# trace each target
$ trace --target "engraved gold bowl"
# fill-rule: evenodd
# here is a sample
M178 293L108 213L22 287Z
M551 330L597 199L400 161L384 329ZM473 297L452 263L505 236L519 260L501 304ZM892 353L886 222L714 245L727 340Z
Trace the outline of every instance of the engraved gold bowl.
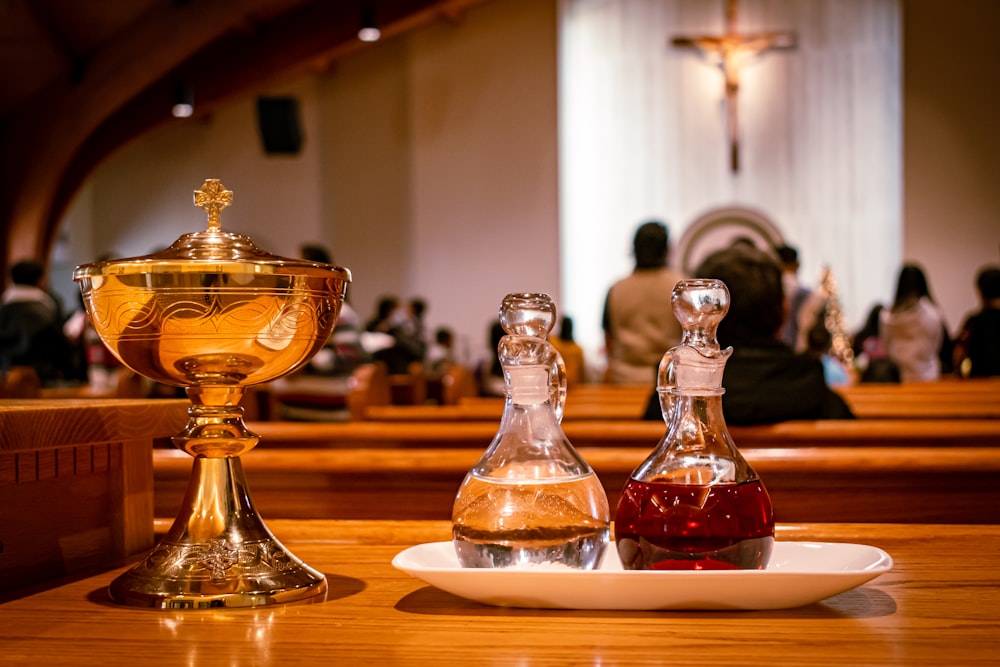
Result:
M183 236L167 249L154 255L82 265L74 273L95 329L106 346L126 367L156 382L184 388L191 402L189 423L172 442L194 458L189 488L173 526L145 559L113 581L109 590L112 600L130 605L170 609L253 606L301 600L325 593L326 578L290 553L268 530L252 505L240 458L257 444L259 438L245 426L239 404L246 386L267 382L301 367L326 343L340 312L351 272L344 268L270 255L257 248L247 236L221 231L220 212L233 198L218 180L209 180L195 195L195 203L208 211L208 230Z

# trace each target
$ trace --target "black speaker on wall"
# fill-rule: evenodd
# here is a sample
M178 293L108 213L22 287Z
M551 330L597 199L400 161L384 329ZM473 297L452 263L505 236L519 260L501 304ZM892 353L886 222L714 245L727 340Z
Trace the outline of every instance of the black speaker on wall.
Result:
M295 98L287 97L260 97L257 101L258 123L262 143L265 153L279 155L294 155L300 151L302 144L302 134L299 121L298 103Z

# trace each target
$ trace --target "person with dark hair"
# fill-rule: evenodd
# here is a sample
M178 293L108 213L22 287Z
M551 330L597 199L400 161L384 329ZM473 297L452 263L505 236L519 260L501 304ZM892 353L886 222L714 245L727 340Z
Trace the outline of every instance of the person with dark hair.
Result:
M885 307L877 302L870 310L862 327L854 334L852 344L852 351L854 355L855 365L860 372L859 381L863 383L900 383L899 369L888 357L885 350L885 346L879 335L879 326L881 314Z
M840 361L831 354L833 336L826 324L826 314L825 308L807 333L807 353L820 361L823 367L826 382L829 386L848 385L851 380L848 370Z
M683 277L668 268L669 234L666 225L657 221L649 221L639 226L633 238L634 271L611 286L606 296L602 320L608 365L605 379L612 384L648 385L656 379L651 370L667 350L680 342L681 329L672 312L671 295L673 288Z
M852 351L855 359L865 356L869 358L876 356L884 356L884 347L878 337L880 313L884 308L884 304L876 303L871 307L863 325L854 334L852 338Z
M332 264L332 259L325 247L314 243L305 243L300 246L300 257L308 261L325 264Z
M496 319L490 325L488 330L489 342L491 354L484 359L477 369L479 391L481 396L505 396L506 390L503 368L498 356L498 349L500 341L506 333L500 320Z
M433 341L428 349L426 360L429 374L441 376L452 364L456 363L455 350L455 337L452 328L441 326L435 330Z
M983 267L977 274L976 284L981 303L980 310L967 316L957 336L955 351L955 367L963 377L983 377L1000 376L1000 266L992 265Z
M370 356L364 349L361 342L362 325L360 317L349 301L350 294L348 285L338 318L326 344L307 364L304 370L307 374L341 377L350 376L358 366L371 360ZM316 243L303 243L298 250L300 258L313 263L330 265L334 264L334 259L325 247Z
M368 332L388 333L397 324L396 313L400 306L399 299L393 295L383 295L377 301L374 315L367 322L365 328Z
M0 362L3 372L13 366L29 366L33 368L44 386L50 386L66 380L76 380L77 373L74 367L71 344L63 332L63 318L59 304L44 287L45 269L43 264L35 260L21 260L12 265L10 273L12 283L3 293L0 309Z
M720 346L734 348L727 362L723 377L723 413L728 424L745 425L807 419L852 419L854 415L844 400L827 385L821 361L807 354L796 353L781 341L779 336L784 314L784 298L780 265L765 252L748 246L736 245L710 254L696 270L695 277L720 279L730 290L730 309L716 331ZM644 419L662 419L658 394L653 391L644 414Z
M571 387L581 384L586 380L585 359L583 349L575 340L573 330L573 319L569 316L562 316L558 332L550 335L549 340L563 358L566 368L567 385Z
M809 313L804 313L804 307L813 293L810 289L802 285L798 280L799 262L799 255L796 248L784 244L774 249L781 263L783 286L787 306L784 320L781 330L781 339L793 350L801 351L805 348L806 334L815 323L815 307L808 309ZM804 326L803 319L811 319ZM807 318L802 317L807 314Z
M403 332L408 338L406 344L417 361L425 359L429 344L427 332L426 315L428 307L425 299L418 297L414 297L409 300L407 315L403 325Z
M938 379L942 373L942 355L948 355L948 367L951 362L951 347L944 316L932 297L924 271L915 264L910 263L902 265L898 278L895 297L892 306L881 312L879 334L885 346L886 354L899 369L901 382L930 381Z
M386 363L389 374L398 375L409 373L410 363L423 361L426 350L422 343L414 337L411 322L398 297L391 295L385 295L378 300L375 313L366 326L366 332L382 334L385 342L371 351L372 359Z

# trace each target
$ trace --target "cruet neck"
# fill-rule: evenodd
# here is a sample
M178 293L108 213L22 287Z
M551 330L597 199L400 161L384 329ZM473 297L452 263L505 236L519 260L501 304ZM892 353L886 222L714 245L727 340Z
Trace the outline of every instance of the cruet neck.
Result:
M731 347L724 350L701 350L682 343L665 353L659 365L657 387L661 392L666 391L682 394L723 394L722 382L726 361L732 352Z
M544 403L551 399L551 393L550 368L542 365L527 365L523 366L512 366L504 370L507 382L507 392L511 402L520 405L528 405Z
M682 328L682 339L679 345L667 351L659 364L657 388L662 392L667 391L718 394L722 394L722 377L727 359L732 352L731 348L721 349L716 336L717 327L729 309L729 291L722 281L711 279L680 280L672 290L671 300L673 311Z
M730 435L724 419L721 394L661 392L660 399L667 431L658 446L632 476L639 480L667 477L679 483L694 484L738 483L757 478L756 474L737 448Z
M498 358L503 369L507 395L507 403L524 405L550 402L555 412L557 420L561 422L566 395L566 367L561 355L546 338L555 323L556 312L554 303L548 295L537 293L513 293L506 296L502 303L499 314L500 322L507 334L501 338L498 347Z

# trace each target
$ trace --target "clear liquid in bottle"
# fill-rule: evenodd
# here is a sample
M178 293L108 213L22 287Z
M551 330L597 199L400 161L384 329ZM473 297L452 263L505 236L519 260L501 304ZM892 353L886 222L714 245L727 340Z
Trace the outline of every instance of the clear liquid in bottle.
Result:
M505 298L499 315L507 334L499 344L498 355L503 366L507 393L499 431L479 461L470 469L458 491L453 508L453 542L460 566L483 568L517 568L534 567L594 569L599 566L610 539L610 513L605 490L589 465L579 455L562 432L560 421L565 398L565 366L559 353L545 338L555 321L555 308L548 296L539 294L511 294Z
M456 515L462 519L454 526L453 536L460 563L465 567L497 567L558 566L580 569L597 568L608 543L609 533L607 522L599 518L608 510L604 489L593 472L585 475L553 481L507 480L468 475L459 495L470 502L455 508Z

